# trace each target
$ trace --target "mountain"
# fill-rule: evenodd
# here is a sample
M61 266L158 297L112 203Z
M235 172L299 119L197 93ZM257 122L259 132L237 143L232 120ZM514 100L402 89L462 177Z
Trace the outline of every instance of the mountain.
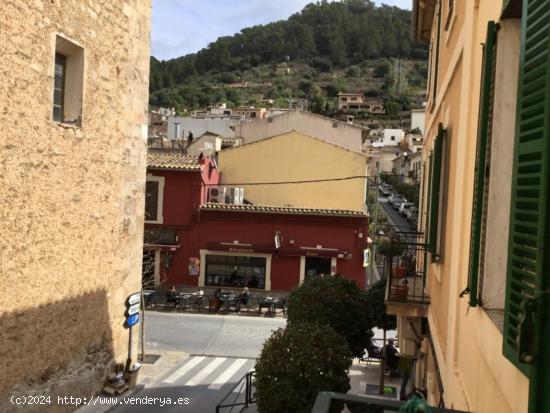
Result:
M245 28L235 35L222 37L196 53L161 62L152 56L150 82L151 104L173 106L180 111L201 107L217 101L227 101L231 104L250 103L262 99L287 100L291 97L303 97L316 102L320 112L330 109L331 99L339 90L349 89L371 90L371 94L388 95L382 90L391 86L391 67L402 67L400 78L404 76L413 87L423 88L425 80L425 63L428 53L425 46L413 43L410 38L410 11L384 5L377 8L371 0L344 0L340 2L325 1L308 4L303 10L282 21ZM241 89L234 84L248 81L251 85Z

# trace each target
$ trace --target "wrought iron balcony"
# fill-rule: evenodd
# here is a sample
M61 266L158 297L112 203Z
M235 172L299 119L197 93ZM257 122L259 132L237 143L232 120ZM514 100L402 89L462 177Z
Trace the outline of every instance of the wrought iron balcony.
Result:
M409 315L423 315L430 301L429 297L426 290L426 272L428 245L423 242L423 234L416 232L400 232L391 235L389 239L388 262L388 272L386 296L387 311L391 314L397 314L408 315L404 312L410 312L410 308L415 308L417 312ZM401 308L401 312L396 310Z
M311 413L326 413L338 411L347 411L361 413L381 413L385 412L398 411L406 403L402 401L378 398L358 396L329 392L320 392L317 397ZM466 413L460 411L442 408L430 407L430 411L434 413ZM344 410L344 405L346 406L347 410Z

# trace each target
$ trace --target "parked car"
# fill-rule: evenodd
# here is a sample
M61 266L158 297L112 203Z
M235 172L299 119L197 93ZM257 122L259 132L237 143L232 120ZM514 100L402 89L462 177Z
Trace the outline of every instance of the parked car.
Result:
M412 217L415 216L417 216L418 211L416 207L415 206L411 206L406 212L406 216L407 220L412 221Z
M396 202L399 202L400 204L404 201L402 196L398 194L392 194L392 195L389 200L390 204L395 208L396 208Z
M404 202L402 198L395 198L392 205L395 210L398 211L399 211L399 209L403 203Z
M391 191L391 187L385 187L387 188L383 188L381 194L382 192L382 195L386 196L390 196L392 192Z
M409 202L403 202L400 207L399 210L400 215L404 217L405 217L408 210L412 207L414 207L414 204Z

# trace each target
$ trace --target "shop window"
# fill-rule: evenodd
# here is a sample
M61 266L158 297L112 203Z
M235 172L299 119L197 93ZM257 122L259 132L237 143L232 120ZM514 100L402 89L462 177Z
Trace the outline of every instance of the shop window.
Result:
M205 282L205 286L236 287L242 287L246 286L257 289L265 289L267 259L263 257L237 256L225 255L206 255Z
M82 121L83 92L84 72L84 49L67 40L60 36L56 36L56 46L54 60L54 79L53 90L52 119L57 122L76 125L80 126Z
M306 257L305 264L305 277L306 279L310 277L318 276L331 275L331 258L319 257Z

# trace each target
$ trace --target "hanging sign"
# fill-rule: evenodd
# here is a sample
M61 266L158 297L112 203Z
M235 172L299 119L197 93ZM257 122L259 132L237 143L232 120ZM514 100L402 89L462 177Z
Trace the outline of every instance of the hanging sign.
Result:
M140 303L137 303L133 305L128 307L127 314L130 316L139 313L140 309Z
M126 301L125 316L126 316L125 327L129 328L138 323L139 323L139 316L141 296L141 292L136 292L128 297Z
M127 317L126 323L127 327L131 327L139 323L139 313L137 313Z
M363 267L368 267L370 263L370 249L365 249L363 252L363 259L364 257L363 263Z

